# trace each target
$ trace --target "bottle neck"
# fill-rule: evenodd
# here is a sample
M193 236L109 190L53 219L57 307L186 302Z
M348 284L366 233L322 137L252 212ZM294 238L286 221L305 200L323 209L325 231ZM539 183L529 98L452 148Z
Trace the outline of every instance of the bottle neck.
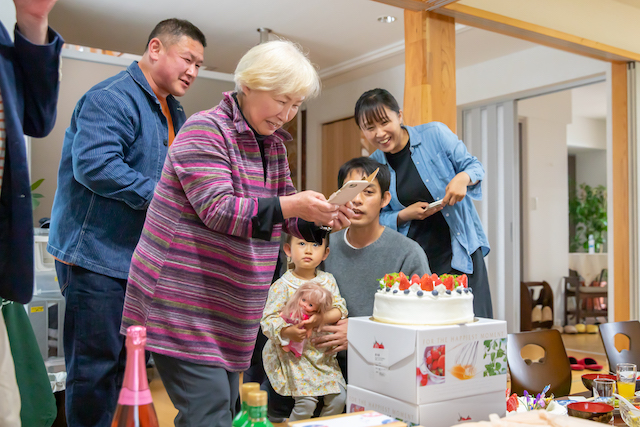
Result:
M249 420L254 423L262 423L266 422L267 418L267 405L263 406L248 406L247 412L249 416Z
M118 403L122 405L137 406L152 403L152 400L147 378L144 345L136 345L127 341L127 358L123 386L120 393Z

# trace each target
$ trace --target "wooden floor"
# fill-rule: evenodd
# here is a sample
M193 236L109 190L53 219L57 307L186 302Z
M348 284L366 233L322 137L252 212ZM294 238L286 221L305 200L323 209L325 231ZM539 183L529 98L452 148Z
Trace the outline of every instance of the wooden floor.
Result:
M588 357L594 358L603 368L602 372L608 372L608 366L604 349L599 334L576 334L572 335L564 334L562 336L568 356L575 356L578 360ZM178 414L170 400L159 377L155 375L150 385L154 403L159 420L160 427L169 427L174 426L174 418ZM571 393L575 393L586 390L581 380L581 375L592 371L572 371L572 384ZM543 357L531 354L529 358L533 359ZM274 426L286 427L286 423L274 424Z

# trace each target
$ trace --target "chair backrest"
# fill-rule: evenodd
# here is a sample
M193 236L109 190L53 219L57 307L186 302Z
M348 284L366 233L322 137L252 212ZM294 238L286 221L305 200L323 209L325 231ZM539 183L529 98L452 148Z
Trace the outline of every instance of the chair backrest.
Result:
M633 363L640 367L640 321L624 321L622 322L603 323L599 325L601 338L605 349L610 371L615 372L617 363ZM623 349L620 353L615 346L615 335L620 334L627 336L629 340L629 350Z
M556 329L508 334L507 353L507 359L511 375L511 390L521 396L525 390L534 395L541 392L546 385L550 385L550 392L557 396L565 396L570 393L571 385L571 369L564 345L560 334ZM538 345L545 350L545 357L539 362L528 363L521 357L521 350L528 344Z

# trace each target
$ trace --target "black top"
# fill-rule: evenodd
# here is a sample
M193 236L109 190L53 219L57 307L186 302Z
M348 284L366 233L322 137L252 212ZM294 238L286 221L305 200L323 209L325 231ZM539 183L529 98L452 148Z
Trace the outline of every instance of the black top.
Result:
M451 268L452 255L450 229L441 210L423 220L411 220L407 236L418 243L426 253L431 271L439 275L448 273ZM395 154L385 153L389 165L396 173L396 193L401 204L407 207L417 202L434 202L434 198L424 184L411 157L410 144L408 143L401 151Z

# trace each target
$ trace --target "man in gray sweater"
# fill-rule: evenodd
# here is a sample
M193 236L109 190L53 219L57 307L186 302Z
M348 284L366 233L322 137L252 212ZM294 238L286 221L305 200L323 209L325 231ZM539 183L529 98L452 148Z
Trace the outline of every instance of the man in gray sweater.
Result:
M355 215L351 220L351 227L331 235L330 248L330 255L325 262L325 270L335 276L341 294L346 301L350 317L372 316L375 292L379 287L379 279L388 273L402 272L410 278L414 274L421 276L430 271L426 256L419 244L394 230L387 228L379 223L379 212L390 202L390 173L387 167L368 157L361 157L350 160L340 167L338 178L340 188L348 180L361 180L379 168L376 179L352 201ZM319 348L331 347L330 354L346 349L348 319L343 319L336 324L323 326L322 330L333 334L318 337L314 341L315 346Z

